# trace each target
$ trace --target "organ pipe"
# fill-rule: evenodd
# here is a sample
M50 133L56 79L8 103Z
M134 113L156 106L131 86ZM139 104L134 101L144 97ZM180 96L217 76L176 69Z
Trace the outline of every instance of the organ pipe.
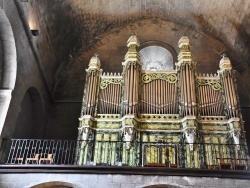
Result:
M180 52L178 56L178 60L177 67L179 68L180 90L181 95L180 96L180 112L179 112L181 116L195 116L196 114L196 99L194 75L195 71L195 64L192 60L192 56L191 56L189 39L185 36L184 36L180 39L179 44Z
M201 140L206 142L208 134L210 138L218 136L228 144L234 143L235 144L244 143L244 137L243 124L238 106L237 93L230 61L225 55L220 62L220 69L217 75L201 75L197 76L195 67L190 50L189 39L185 36L180 39L179 44L180 51L176 65L176 70L141 70L140 56L137 51L139 44L138 38L134 35L128 39L128 51L125 57L125 62L122 63L123 67L122 75L110 73L104 74L100 68L100 60L96 54L91 58L87 72L81 115L79 119L80 123L78 135L78 140L85 140L84 144L78 144L78 150L77 157L80 156L78 164L82 164L93 159L90 156L99 150L101 155L109 150L115 150L119 148L116 144L112 146L101 143L96 144L95 140L118 141L126 141L126 147L122 147L127 156L133 156L139 154L136 150L142 148L139 146L130 142L143 140L157 142L161 141L170 143L179 140L182 145L183 151L189 151L192 158L199 157L201 150L193 145ZM109 164L117 162L124 164L128 163L122 159L123 154L119 153L120 157L109 156L115 160ZM232 148L237 155L239 147ZM185 159L180 152L180 159ZM93 140L94 142L86 142L86 140ZM156 160L161 160L159 154ZM98 157L94 156L95 163ZM86 153L91 148L90 154ZM185 142L189 144L189 150ZM158 148L158 154L162 148ZM184 160L179 164L185 164ZM168 138L167 134L173 138ZM94 143L94 148L90 143ZM103 161L105 157L100 157ZM199 133L199 139L196 138Z
M125 79L123 87L124 96L123 101L123 113L124 115L129 114L133 114L137 115L138 105L138 101L139 81L139 74L141 66L140 61L139 54L138 56L137 48L140 46L139 41L135 35L132 35L128 40L127 44L128 50L126 55L125 58L124 66L123 75Z
M87 82L85 86L84 100L83 103L83 110L82 110L84 115L94 115L96 104L96 99L98 91L97 92L98 87L98 83L100 74L100 60L97 53L91 58L88 69L86 70L87 78L86 77Z
M179 41L180 54L178 55L177 72L173 71L163 71L159 72L147 71L140 72L141 67L140 60L137 50L139 43L136 37L132 36L128 41L128 51L125 57L124 68L122 75L105 74L101 75L100 60L96 54L91 58L87 72L86 82L84 92L84 98L82 110L82 114L94 116L95 113L102 114L121 114L121 110L123 115L130 114L138 114L138 104L140 103L140 113L147 114L180 114L181 117L190 116L196 116L197 112L196 97L199 102L199 115L204 116L222 116L226 113L229 118L239 116L236 90L233 75L231 68L230 60L224 56L220 63L220 70L217 75L200 75L196 78L195 64L192 60L188 38L184 37ZM177 80L173 83L170 78L174 76L179 79L179 85L177 85ZM150 77L150 81L141 79L143 76ZM226 112L224 109L223 96L225 99Z
M233 73L230 60L229 59L229 58L224 55L220 62L220 69L219 73L221 78L224 90L226 106L226 113L228 117L228 118L237 117L239 116L238 111L238 106L237 102L236 89L235 87Z

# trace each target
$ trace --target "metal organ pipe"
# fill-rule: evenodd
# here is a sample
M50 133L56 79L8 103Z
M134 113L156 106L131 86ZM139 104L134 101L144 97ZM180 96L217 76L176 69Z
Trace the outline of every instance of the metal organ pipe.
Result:
M135 69L136 71L136 65L133 65L133 86L132 89L133 93L132 93L133 95L132 106L133 112L132 110L132 114L138 113L136 111L137 104L136 100L137 102L136 98L136 94L137 96L138 94L135 88L137 88L137 83L136 85L137 80L136 75L137 74L135 70L134 72Z
M124 102L125 102L123 106L124 110L124 114L137 114L138 100L138 96L139 78L137 66L141 66L134 62L130 62L127 66L126 71L124 87Z
M199 102L200 110L200 114L203 115L203 100L201 99L204 99L200 96L202 96L202 88L200 85L198 88Z
M186 86L187 88L186 81L186 73L185 75L186 66L185 69L182 70L183 74L183 79L182 79L184 90L182 91L184 96L184 102L183 100L184 105L183 103L184 107L183 105L184 111L183 117L184 116L188 115L187 114L187 100L188 102L187 94L186 89L187 91Z
M185 74L186 88L185 92L187 96L186 105L187 103L186 109L187 107L186 114L186 115L190 115L191 114L190 110L191 112L190 101L190 84L189 86L190 80L189 82L190 77L188 73L189 73L189 67L187 63L185 69L186 76Z
M230 87L228 81L228 73L225 77L225 81L227 93L228 102L229 112L230 117L233 117L232 106L232 100L231 102L232 98L231 96Z
M230 106L229 95L226 81L224 73L223 72L223 77L222 78L224 87L225 97L226 103L228 107L228 116L231 117L231 112L229 106Z
M169 91L170 96L169 99L170 97L169 105L171 115L173 112L173 95L174 97L173 88L173 84L170 84L169 82L170 88L170 93Z
M114 90L114 94L113 107L113 113L116 114L117 114L117 106L118 102L117 97L118 89L118 85L113 85Z
M177 99L178 95L177 88L177 84L174 84L173 88L174 86L174 111L175 109L174 114L178 113L178 100Z
M237 99L236 95L235 88L233 80L233 77L230 75L229 74L228 78L231 88L230 88L232 95L232 102L234 114L234 117L237 117L238 115L237 103Z
M150 93L149 98L150 96L150 104L149 102L150 106L150 111L149 111L152 115L153 113L153 102L152 93L153 91L152 86L152 82L150 82L149 85L149 89Z
M211 98L210 96L211 100L211 114L215 114L215 109L214 111L215 104L214 100L215 102L215 95L214 91L210 86L210 88Z
M194 71L191 71L192 76L191 77L192 82L191 80L192 94L192 101L193 115L196 115L197 113L196 97L196 95L195 82L194 77L195 79Z

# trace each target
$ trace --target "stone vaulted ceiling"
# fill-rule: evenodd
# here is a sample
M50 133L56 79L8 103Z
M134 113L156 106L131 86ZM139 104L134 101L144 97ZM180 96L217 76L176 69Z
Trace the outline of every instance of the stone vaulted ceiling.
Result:
M38 28L42 34L34 39L36 43L39 54L42 60L47 77L53 91L55 100L81 100L83 89L83 84L85 75L84 71L93 53L99 52L104 72L121 72L122 67L121 63L126 52L126 41L132 32L136 32L142 44L151 41L159 41L174 48L175 53L178 54L177 44L180 37L184 32L191 40L193 46L192 50L199 72L204 73L216 73L221 54L226 51L238 73L239 80L243 80L243 77L249 80L248 71L248 66L250 62L250 51L249 47L250 41L250 0L201 0L108 0L28 0L28 2L22 2L28 21L30 28ZM248 101L248 96L244 94L249 92L249 84L245 82L238 86L244 88L243 97ZM243 99L243 103L247 103Z

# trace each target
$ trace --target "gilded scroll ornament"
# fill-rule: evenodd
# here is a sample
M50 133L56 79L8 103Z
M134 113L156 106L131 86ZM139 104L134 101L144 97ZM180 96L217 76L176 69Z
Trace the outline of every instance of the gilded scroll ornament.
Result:
M122 83L122 78L102 78L101 81L100 85L100 89L103 89L108 88L106 87L110 84L117 84L121 85Z
M177 82L177 78L176 74L160 73L145 73L141 75L143 76L142 77L141 79L143 84L145 84L151 82L151 81L159 79L164 80L170 83L175 83Z
M199 86L205 85L209 85L215 90L221 90L222 87L220 83L220 80L210 79L197 79L197 82Z

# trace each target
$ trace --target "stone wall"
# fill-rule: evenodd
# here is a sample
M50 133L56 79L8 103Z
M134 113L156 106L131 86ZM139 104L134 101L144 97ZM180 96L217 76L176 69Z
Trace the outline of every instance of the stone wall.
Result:
M15 131L16 126L21 114L28 114L25 118L32 119L32 117L27 117L32 113L28 112L36 109L25 108L30 105L28 100L24 100L26 92L31 88L34 88L38 93L34 95L39 95L41 102L40 108L43 113L40 114L44 120L46 120L49 112L49 103L50 101L48 92L40 70L39 69L34 47L34 45L32 49L32 43L35 43L35 37L31 36L30 30L27 30L23 24L22 19L24 15L20 16L19 13L20 13L17 7L13 1L8 1L6 2L0 1L0 4L9 20L12 28L15 42L16 46L17 60L17 65L16 82L15 87L12 93L12 97L7 115L3 129L1 135L2 138L13 138L13 134ZM21 131L29 131L30 127L32 127L32 129L36 129L36 126L43 127L45 126L45 122L41 125L37 122L32 123L32 125L26 125L26 122L32 122L29 120L27 121L23 121L25 125L20 126L23 127ZM38 138L43 137L43 131L40 131Z
M156 185L158 185L154 187L163 188L180 187L213 188L238 188L249 187L250 180L233 179L221 178L197 177L177 176L154 176L132 175L104 175L90 174L92 175L84 174L49 174L35 173L31 174L27 173L28 174L0 174L0 188L24 188L31 187L35 188L56 187L63 187L86 188L141 188L149 186L152 188Z

